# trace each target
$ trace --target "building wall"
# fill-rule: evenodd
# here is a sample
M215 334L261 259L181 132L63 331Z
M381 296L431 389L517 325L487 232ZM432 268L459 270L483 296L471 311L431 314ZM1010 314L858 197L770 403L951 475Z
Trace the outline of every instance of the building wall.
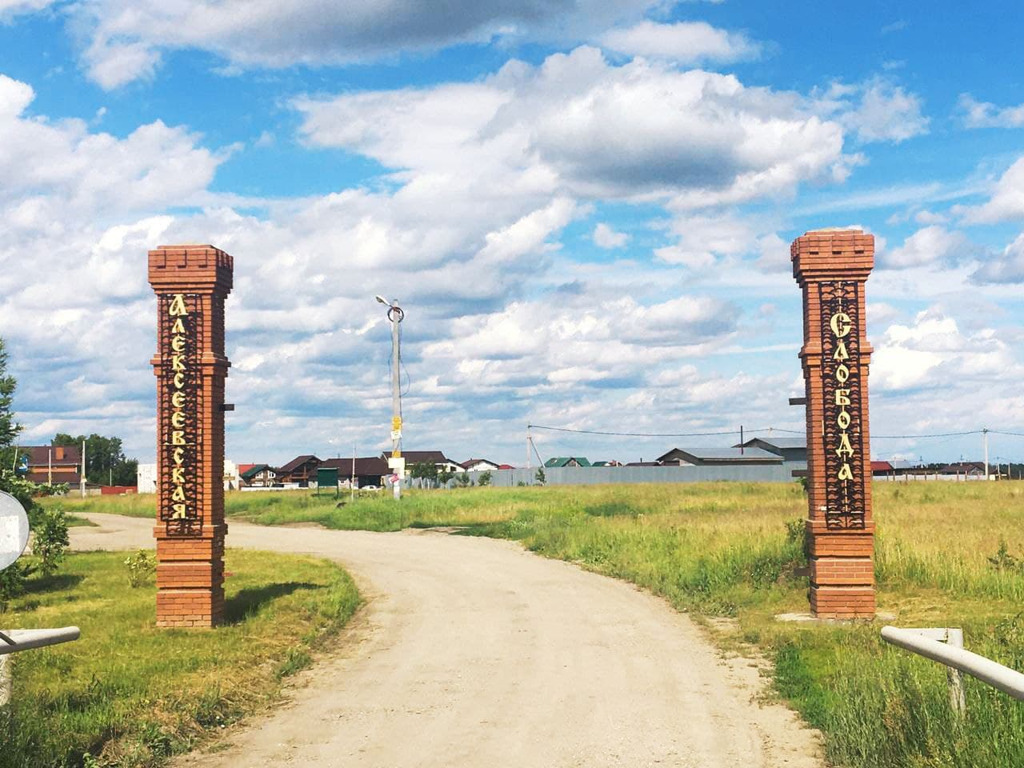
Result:
M796 482L792 470L806 470L806 462L784 462L774 465L712 466L602 467L583 467L543 468L547 485L585 485L639 483L673 483L723 481L750 482ZM537 468L509 470L496 470L491 472L492 486L511 487L521 482L528 485L535 485ZM472 472L468 475L472 481L477 483L480 473Z

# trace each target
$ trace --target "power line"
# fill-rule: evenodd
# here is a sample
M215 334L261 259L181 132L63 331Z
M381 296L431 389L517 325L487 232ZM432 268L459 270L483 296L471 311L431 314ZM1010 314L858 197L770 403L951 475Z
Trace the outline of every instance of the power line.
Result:
M733 435L738 434L739 428L725 431L681 433L642 433L605 431L565 428L528 424L528 429L535 429L560 432L609 436L648 437L696 437ZM771 428L745 430L751 432L772 431ZM787 430L774 430L778 431L789 431Z
M578 429L529 424L528 429L533 429L569 433L608 436L635 437L698 437L734 435L738 433L738 429L718 431L677 433L654 433L624 432ZM986 430L982 429L954 432L918 434L882 435L871 434L871 440L898 439L923 439L948 438L983 434ZM804 434L804 431L773 427L743 430L748 433L775 432L798 435ZM991 434L1020 437L1024 437L1024 433L994 430L987 430Z

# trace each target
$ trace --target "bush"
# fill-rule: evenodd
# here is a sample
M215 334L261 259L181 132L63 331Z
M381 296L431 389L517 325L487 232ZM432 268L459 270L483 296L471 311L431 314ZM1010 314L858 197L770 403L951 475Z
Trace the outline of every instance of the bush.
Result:
M144 585L148 581L148 577L155 572L156 566L155 561L146 550L140 549L136 554L130 555L123 561L128 573L128 581L130 588L138 588Z
M485 471L478 476L477 484L482 487L491 485L492 480L492 473L489 471Z

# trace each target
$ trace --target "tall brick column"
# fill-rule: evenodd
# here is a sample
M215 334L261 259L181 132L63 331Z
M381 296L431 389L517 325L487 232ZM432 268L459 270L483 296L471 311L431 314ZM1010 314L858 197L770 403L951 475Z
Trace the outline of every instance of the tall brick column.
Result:
M224 609L223 570L224 542L227 529L224 519L224 392L229 363L224 353L224 302L233 285L233 258L210 245L162 246L149 252L149 280L158 298L158 350L152 361L157 379L157 441L158 513L155 534L157 541L157 625L163 627L212 627L222 622Z
M874 237L859 230L828 230L811 231L794 241L791 248L794 276L803 291L804 345L800 354L805 374L808 462L810 590L809 595L811 614L824 618L871 618L876 613L873 564L874 524L872 513L868 391L868 370L872 349L866 338L865 313L865 283L873 267Z

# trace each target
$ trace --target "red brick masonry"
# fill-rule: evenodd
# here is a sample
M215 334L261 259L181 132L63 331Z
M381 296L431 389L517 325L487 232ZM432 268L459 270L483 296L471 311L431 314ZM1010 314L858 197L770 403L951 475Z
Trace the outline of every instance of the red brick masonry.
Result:
M808 535L811 566L809 598L812 615L824 618L872 618L876 612L873 568L874 526L872 514L868 394L868 371L872 349L866 338L864 285L873 267L874 237L859 230L822 230L809 232L794 241L791 248L794 276L803 291L804 343L801 355L805 377L808 456Z
M157 434L158 518L154 533L157 540L157 627L212 627L222 623L224 614L223 559L225 534L223 477L224 455L224 389L229 363L224 354L224 302L233 285L233 258L210 245L162 246L149 252L149 281L158 297L158 351L152 360L157 381L158 403ZM184 326L173 324L180 318Z

